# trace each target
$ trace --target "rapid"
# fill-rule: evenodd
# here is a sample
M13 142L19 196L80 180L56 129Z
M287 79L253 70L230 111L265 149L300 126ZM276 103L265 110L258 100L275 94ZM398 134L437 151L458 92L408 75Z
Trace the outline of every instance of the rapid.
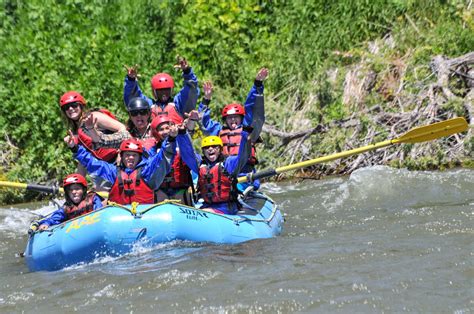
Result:
M473 288L474 277L473 248L474 170L460 169L442 172L425 172L377 166L355 171L350 177L303 181L298 183L265 183L261 189L278 203L286 219L282 235L273 239L258 240L236 245L220 245L173 242L152 248L136 247L132 253L118 258L103 258L86 265L78 265L56 272L29 272L20 253L26 248L28 224L37 214L55 210L54 204L26 204L0 207L0 313L30 312L99 312L122 313L190 312L203 313L286 312L345 313L417 312L468 313L474 311Z

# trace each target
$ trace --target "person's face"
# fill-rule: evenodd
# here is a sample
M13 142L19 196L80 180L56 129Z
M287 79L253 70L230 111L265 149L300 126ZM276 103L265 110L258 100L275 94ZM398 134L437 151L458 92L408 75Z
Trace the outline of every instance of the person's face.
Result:
M78 204L83 200L84 192L83 186L80 184L75 183L67 187L67 190L68 196L73 203L77 205Z
M169 135L171 128L171 124L169 123L162 123L157 127L157 131L160 137L160 140L164 140Z
M151 114L150 110L144 109L140 110L130 111L129 114L130 118L132 122L138 130L142 130L146 128L148 125L149 119Z
M242 121L242 115L229 115L225 117L225 121L228 127L232 130L236 129L237 128L241 125Z
M157 101L162 102L167 102L171 96L172 90L171 88L166 88L162 89L155 89L154 92L155 96Z
M213 145L215 146L210 146L203 148L203 152L205 157L211 162L212 162L216 161L219 157L221 152L221 147L218 145Z
M69 120L77 121L81 118L82 112L82 106L80 103L76 102L72 103L70 103L63 106L62 109Z
M136 152L134 152L126 151L122 153L122 162L125 167L130 169L134 169L136 167L140 160L140 154Z

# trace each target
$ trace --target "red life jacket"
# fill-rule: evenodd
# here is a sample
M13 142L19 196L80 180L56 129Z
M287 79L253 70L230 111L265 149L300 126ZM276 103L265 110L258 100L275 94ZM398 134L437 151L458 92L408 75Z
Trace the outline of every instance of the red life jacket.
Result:
M147 137L143 138L137 138L137 139L142 145L144 149L149 150L156 145L157 142L155 138L153 137Z
M233 180L225 170L221 161L210 168L208 165L202 164L199 169L198 188L201 196L205 202L210 204L215 203L230 202L235 200Z
M88 132L85 128L85 126L81 125L78 130L78 135L79 141L97 158L109 162L114 162L118 154L118 150L113 148L99 148L94 150L92 149L93 145L93 141ZM105 114L117 120L115 116L111 112L106 109L98 109L92 111L97 111Z
M226 156L234 156L238 155L239 148L242 135L242 126L234 130L230 130L229 128L225 127L220 131L218 136L220 137L223 143L223 154ZM258 161L256 157L256 152L254 143L252 143L251 154L247 164L254 165L258 164Z
M167 104L164 108L157 104L156 105L152 107L152 118L154 118L159 115L163 115L164 114L169 115L170 120L176 124L180 124L183 122L183 118L179 112L178 112L175 104L171 102Z
M137 168L129 175L124 171L118 168L117 177L109 193L109 200L123 205L127 204L131 204L133 202L137 202L141 204L154 204L154 194L153 190L149 187L141 177L141 168Z
M76 205L70 202L66 202L64 206L64 211L66 216L66 220L69 220L76 217L81 215L86 214L94 210L93 205L94 207L94 199L97 193L93 192L89 192L86 196L80 203Z
M192 177L191 179L190 169L184 162L180 156L179 152L177 152L174 158L173 164L171 165L171 169L169 173L165 177L162 184L161 183L160 189L167 189L172 188L177 189L190 187L192 183Z

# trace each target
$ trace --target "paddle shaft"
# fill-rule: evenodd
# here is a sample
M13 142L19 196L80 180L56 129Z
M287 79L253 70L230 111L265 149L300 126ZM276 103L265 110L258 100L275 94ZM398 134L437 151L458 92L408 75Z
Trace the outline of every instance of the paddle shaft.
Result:
M4 181L0 181L0 187L7 187L12 188L23 189L40 192L45 193L53 194L64 193L64 189L60 187L50 186L41 185L35 184L30 184L15 182ZM105 192L98 192L99 195L105 198L107 198L109 193Z
M238 178L238 183L247 182L250 178L250 182L254 180L268 177L289 171L311 166L317 164L326 162L338 159L347 157L358 154L388 146L393 145L393 140L388 140L363 147L350 150L310 160L296 163L291 165L280 167L273 169L269 169L256 173L250 173L246 176Z
M33 184L20 183L16 182L0 181L0 187L6 187L22 189L47 193L55 194L59 192L63 192L63 189L58 187Z
M237 178L238 183L241 183L271 176L284 172L311 166L316 164L330 161L374 150L395 144L406 143L415 143L428 141L442 137L465 131L468 129L468 124L464 118L459 117L428 125L414 128L398 138L393 139L346 151L323 157L297 163L290 165L277 168L264 170L256 173L250 173L245 176Z

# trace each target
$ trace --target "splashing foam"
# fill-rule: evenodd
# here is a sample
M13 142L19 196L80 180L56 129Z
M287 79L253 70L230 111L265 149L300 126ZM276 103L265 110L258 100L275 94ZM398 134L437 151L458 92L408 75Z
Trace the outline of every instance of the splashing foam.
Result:
M396 169L384 166L376 166L360 169L352 173L349 180L339 186L333 196L328 198L326 206L332 211L347 208L378 208L391 209L410 208L438 204L463 203L468 204L472 202L474 186L474 178L471 171L464 169L448 172L409 171L405 169Z

